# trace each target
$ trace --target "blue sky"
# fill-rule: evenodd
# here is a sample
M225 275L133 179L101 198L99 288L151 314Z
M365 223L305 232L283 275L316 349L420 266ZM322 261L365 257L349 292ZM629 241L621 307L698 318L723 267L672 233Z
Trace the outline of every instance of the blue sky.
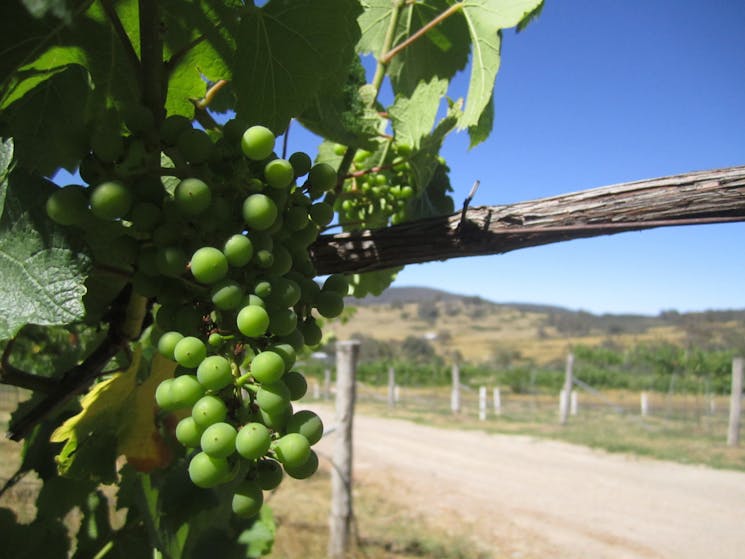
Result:
M745 164L745 3L740 0L688 1L547 0L542 16L521 33L505 32L495 96L495 129L490 139L469 152L465 133L449 138L442 153L450 165L457 206L461 204L474 180L482 181L473 205L505 204L622 182L693 171ZM594 312L655 314L667 308L683 311L745 307L745 223L668 228L563 243L498 255L408 266L398 277L395 286L429 286L503 302L547 303Z

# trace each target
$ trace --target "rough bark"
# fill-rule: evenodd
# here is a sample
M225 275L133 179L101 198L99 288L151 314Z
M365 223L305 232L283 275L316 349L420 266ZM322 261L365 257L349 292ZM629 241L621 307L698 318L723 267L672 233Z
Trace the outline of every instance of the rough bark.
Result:
M745 166L710 170L620 184L509 205L469 208L465 211L380 229L321 236L310 250L319 274L373 271L402 265L469 256L504 253L518 249L576 239L668 226L745 221Z

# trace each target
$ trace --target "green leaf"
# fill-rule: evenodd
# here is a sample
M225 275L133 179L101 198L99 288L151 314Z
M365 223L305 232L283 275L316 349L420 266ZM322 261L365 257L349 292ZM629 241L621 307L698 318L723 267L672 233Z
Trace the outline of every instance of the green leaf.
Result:
M360 89L366 85L364 69L359 59L355 58L347 71L346 79L339 88L339 80L329 80L326 87L314 98L311 104L298 119L303 126L325 139L348 146L370 149L374 149L373 139L377 137L379 130L386 124L376 109L370 108L360 94Z
M459 122L459 129L475 127L476 137L483 137L483 130L478 124L491 99L496 76L500 63L501 36L499 30L516 26L528 16L541 4L543 0L463 0L462 14L467 24L472 44L471 74L464 113ZM472 146L478 143L472 134L471 139Z
M12 138L1 142L0 145L0 216L2 216L8 185L8 176L10 172L13 159L14 146Z
M469 127L468 131L470 139L470 148L474 147L480 143L486 140L493 130L494 122L494 103L493 94L480 116L477 124Z
M398 95L394 103L388 111L391 118L396 139L409 145L414 148L418 148L422 138L430 133L434 125L441 98L446 93L448 82L443 79L433 78L428 82L420 82L410 97L406 97L402 94Z
M251 558L256 558L270 553L272 549L275 538L276 530L276 526L273 515L270 508L266 505L262 507L258 516L253 523L251 527L241 533L237 541L246 546L246 557Z
M81 320L84 314L82 299L84 292L84 284L90 265L90 260L79 246L73 245L60 227L53 224L46 216L45 203L53 188L49 182L17 170L10 175L8 185L0 185L0 189L6 196L4 210L0 220L0 339L8 339L14 336L24 324L56 325L67 324Z
M285 130L291 117L300 115L330 80L336 80L345 73L354 53L354 47L359 35L356 19L360 10L359 3L346 0L272 0L261 9L253 9L241 19L237 45L234 84L237 97L237 116L246 122L265 125L277 133Z

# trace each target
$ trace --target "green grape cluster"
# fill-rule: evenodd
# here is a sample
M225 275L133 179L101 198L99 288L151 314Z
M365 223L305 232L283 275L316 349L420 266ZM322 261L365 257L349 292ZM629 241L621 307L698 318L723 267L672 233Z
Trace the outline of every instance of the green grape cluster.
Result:
M89 237L106 227L118 231L110 237L128 250L115 250L117 266L130 272L132 290L153 302L154 323L150 336L159 353L177 363L176 375L157 387L156 402L163 411L191 411L176 425L175 437L190 453L188 472L194 484L205 489L234 481L233 511L240 516L254 516L261 507L263 491L276 488L285 474L301 480L315 473L319 459L311 447L323 436L321 419L311 411L293 411L293 403L307 393L306 379L295 369L296 355L306 347L320 344L322 335L318 317L333 318L341 314L349 287L343 275L332 275L320 286L307 249L333 217L333 207L318 200L336 184L336 171L327 164L313 165L310 156L298 151L285 160L274 155L275 135L265 127L228 122L217 139L194 127L184 117L171 116L158 128L159 149L172 163L179 180L161 181L161 161L122 168L132 147L140 144L136 135L99 138L81 172L90 185L59 188L47 201L48 216L62 225L81 227ZM148 128L146 123L129 129Z
M334 209L339 212L341 223L353 225L361 224L365 227L381 227L406 221L409 217L409 203L417 194L409 160L412 153L411 146L396 142L390 142L380 151L375 153L365 150L356 150L350 171L350 178L345 181L341 192L335 199ZM339 151L345 150L344 146L339 146Z

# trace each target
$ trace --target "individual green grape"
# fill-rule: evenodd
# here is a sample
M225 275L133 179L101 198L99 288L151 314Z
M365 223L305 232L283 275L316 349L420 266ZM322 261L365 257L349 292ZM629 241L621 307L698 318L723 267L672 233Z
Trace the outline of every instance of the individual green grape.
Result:
M210 298L215 307L220 310L232 310L237 309L241 305L244 295L242 287L236 282L232 280L224 280L214 285L211 291Z
M124 217L130 209L132 204L132 195L125 185L120 182L114 181L109 181L100 184L93 189L90 196L90 205L92 213L98 218L111 221L119 219Z
M338 316L342 313L344 306L343 298L338 293L331 291L326 291L322 290L317 296L315 300L314 305L320 314L326 318L334 318Z
M273 288L272 282L265 280L260 281L256 282L253 288L254 294L266 300L271 296Z
M199 365L197 369L197 378L200 384L209 390L217 391L233 383L232 367L229 360L221 356L213 355L205 358Z
M200 428L205 429L215 423L224 421L227 415L227 408L224 402L219 398L213 395L206 395L199 399L192 407L192 416L195 422Z
M242 482L236 490L232 500L232 509L235 514L244 518L249 518L257 515L263 504L263 494L261 489L255 481L247 480Z
M289 272L292 268L293 264L292 256L288 249L281 244L275 244L273 253L273 259L268 269L268 273L278 276L282 276Z
M324 202L317 202L310 207L309 214L311 219L320 227L324 227L332 221L334 214L334 210L332 206Z
M123 112L123 118L126 126L132 133L139 134L152 129L154 126L155 121L152 113L146 106L139 104L127 106Z
M288 433L299 433L305 437L310 445L314 445L322 438L324 429L322 421L318 415L314 412L309 410L300 410L291 416L287 423L286 429Z
M156 266L159 273L168 277L177 277L186 271L187 257L183 250L180 246L169 246L167 247L161 247L157 250L156 257Z
M288 230L294 232L301 230L308 224L309 214L307 209L303 206L295 205L287 209L284 218L284 227Z
M304 303L311 304L315 299L321 289L317 282L310 278L303 277L302 281L300 282L301 294L301 299Z
M208 344L212 347L219 347L225 342L226 338L222 335L217 332L212 332L208 337Z
M302 373L295 371L289 371L282 376L282 381L287 386L290 393L290 398L293 402L304 397L307 392L308 385L306 379Z
M319 344L322 339L322 331L313 319L308 319L298 326L304 338L304 343L309 346L314 346Z
M178 221L167 221L154 228L152 235L152 239L155 244L159 246L171 246L180 243L183 237L184 231L184 224Z
M295 177L299 177L307 174L310 170L312 166L312 160L310 156L303 152L294 152L288 159L294 170Z
M254 251L252 241L247 236L239 234L235 234L228 239L225 244L223 250L229 265L235 267L242 267L248 264L253 256Z
M165 411L172 411L176 409L176 404L172 389L172 384L174 379L170 378L164 380L156 387L155 398L158 407Z
M285 370L289 370L296 363L297 354L295 350L292 345L285 343L276 343L271 345L268 349L280 355L283 359L285 366Z
M88 214L88 200L85 194L85 188L74 185L71 185L55 190L47 200L46 205L46 212L49 218L58 224L67 226L74 225L80 225L84 222Z
M178 138L186 131L191 128L191 121L187 118L181 115L171 115L164 120L160 129L160 136L165 145L176 145Z
M204 394L204 389L194 375L186 374L174 378L171 384L171 394L176 409L182 409L189 408L195 404Z
M322 289L325 291L331 291L337 293L343 297L348 295L349 287L349 283L345 276L341 274L331 274L325 281Z
M308 180L312 187L317 190L323 192L328 190L335 186L337 181L337 174L335 169L326 163L320 163L313 166L310 170Z
M238 453L244 458L250 460L256 460L262 457L268 452L271 442L271 435L269 429L261 423L251 422L243 426L238 432L235 441L235 446Z
M201 312L191 304L185 304L181 293L177 292L173 294L174 298L173 303L177 307L174 319L180 331L188 336L199 336L203 321L203 317ZM161 300L166 300L166 294L163 293L159 296Z
M319 462L317 454L311 449L309 455L305 462L298 466L293 466L285 465L285 470L290 477L301 480L306 479L313 475L318 470Z
M261 422L269 428L277 432L282 432L289 418L292 414L292 407L291 405L280 412L275 414L270 414L259 407L259 415Z
M292 183L294 179L294 169L289 161L282 159L274 159L266 164L264 171L264 176L269 186L278 189L283 189L289 187Z
M212 198L210 187L202 180L195 178L187 178L180 181L177 185L174 192L174 200L180 211L189 216L195 216L204 212L210 205Z
M256 482L263 490L268 491L275 489L280 485L284 475L282 467L277 461L270 459L259 460L257 465Z
M257 267L264 269L269 269L274 263L274 254L270 250L262 249L257 251L254 257L254 262Z
M202 451L212 457L217 458L226 458L234 453L236 449L235 445L237 432L233 426L225 422L218 422L212 424L205 429L200 440Z
M224 458L214 458L203 452L200 452L192 458L188 468L190 478L195 485L201 488L212 488L226 481L230 473L230 467L228 461Z
M132 208L130 219L131 220L133 229L139 232L152 232L162 219L162 213L160 209L156 204L149 202L137 202Z
M290 334L294 330L296 329L298 320L297 315L293 309L285 308L281 308L277 309L271 309L269 313L270 321L269 328L275 335L282 336Z
M199 447L203 430L195 424L193 417L187 416L179 421L176 427L175 432L176 439L184 446L188 448L197 448Z
M179 135L176 144L177 148L190 164L200 164L206 162L209 158L213 149L213 143L207 133L202 130L192 128L184 131Z
M210 284L216 283L227 275L228 271L228 261L224 254L219 250L213 247L202 247L195 252L192 257L190 263L190 270L195 279L201 283Z
M191 368L195 368L206 358L206 346L199 338L192 336L186 336L175 344L174 351L174 357L175 361L184 367Z
M264 335L269 327L270 322L270 318L266 310L262 307L253 304L243 307L239 312L236 319L237 328L244 336L251 337L258 337Z
M272 383L279 380L285 372L285 366L283 358L278 354L268 350L260 353L254 357L251 361L250 367L251 373L258 382L265 383Z
M274 148L275 140L275 136L268 128L261 126L252 126L243 133L241 140L241 148L244 154L251 160L260 161L265 159L270 156Z
M91 139L91 145L93 153L99 160L106 163L110 163L116 161L122 157L125 148L123 139L120 135L106 127L102 127L96 131Z
M262 383L256 394L256 402L262 410L271 415L274 415L282 412L290 405L290 392L285 384L281 380L273 383Z
M300 466L307 460L310 455L310 445L307 439L302 435L298 433L289 433L272 442L272 447L278 459L284 466L292 468Z
M253 305L254 306L258 306L262 308L266 309L266 304L264 300L259 296L255 294L251 293L244 296L243 302L243 306ZM268 322L267 325L268 328Z
M244 221L249 228L258 231L263 231L269 229L276 222L278 215L278 208L274 201L269 197L263 194L250 194L244 201L242 208L242 214Z
M279 307L293 307L300 301L301 295L301 289L297 282L282 276L278 276L270 280L271 290L269 297L273 304Z
M185 336L177 331L167 331L158 339L157 348L160 354L169 359L174 361L174 351L176 344Z

